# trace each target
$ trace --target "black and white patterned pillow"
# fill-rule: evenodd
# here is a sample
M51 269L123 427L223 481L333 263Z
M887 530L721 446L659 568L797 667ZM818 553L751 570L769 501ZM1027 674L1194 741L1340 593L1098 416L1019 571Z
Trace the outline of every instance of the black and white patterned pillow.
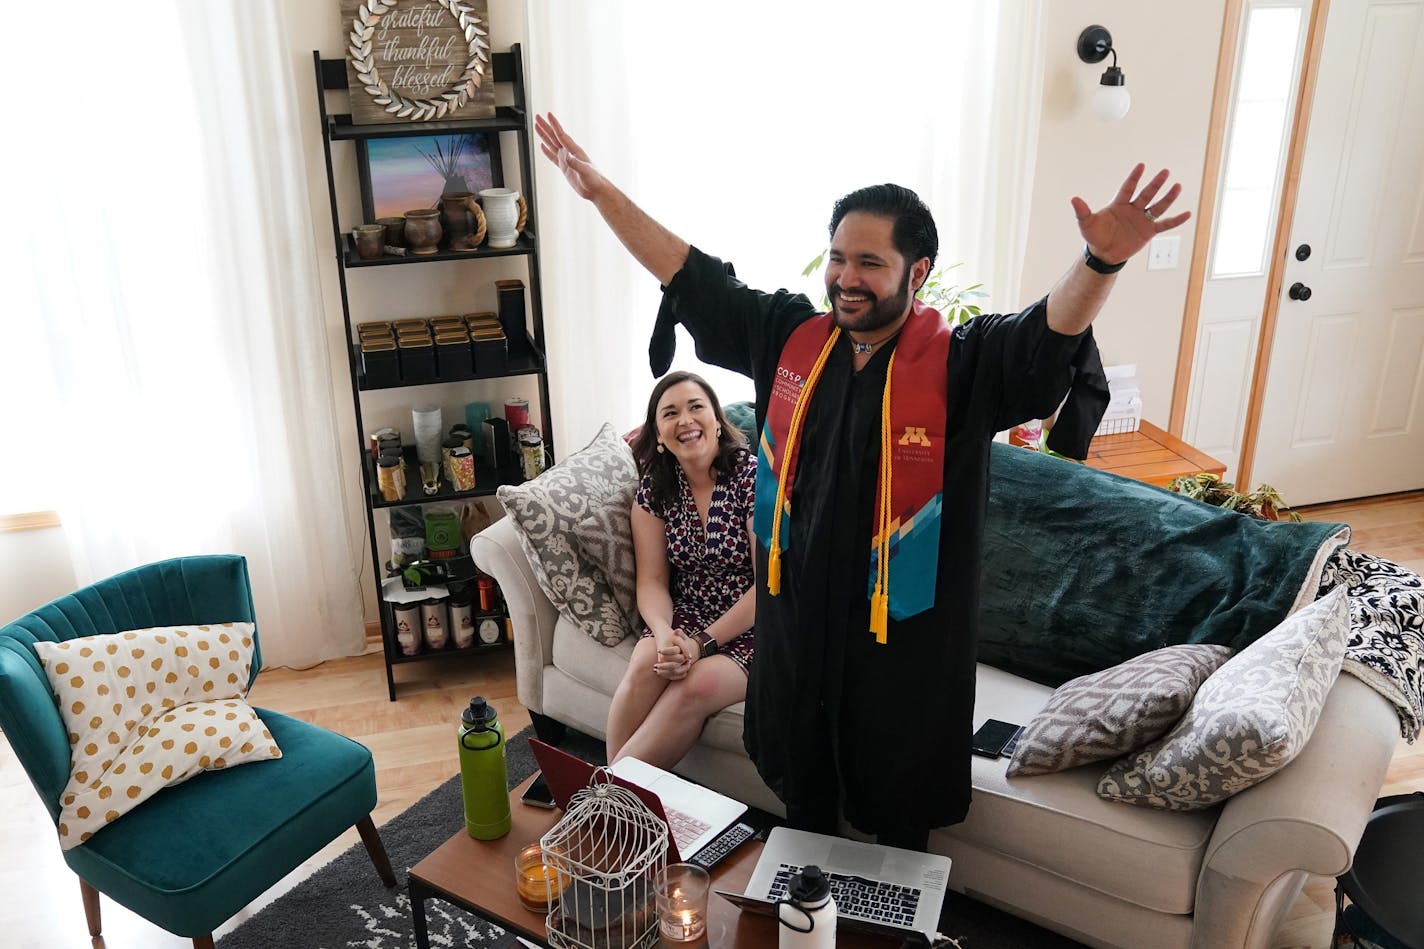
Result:
M1350 617L1343 591L1338 590L1292 614L1269 633L1236 654L1204 682L1184 717L1166 736L1141 751L1118 760L1099 780L1098 794L1107 799L1173 810L1194 810L1209 807L1270 777L1296 757L1310 738L1341 666Z
M1418 736L1424 716L1424 579L1394 562L1343 547L1326 563L1319 590L1321 596L1340 586L1346 589L1351 623L1342 670L1366 682L1392 702L1398 711L1402 737L1412 743Z
M1221 645L1187 644L1170 646L1141 655L1108 669L1076 678L1060 686L1025 729L1007 769L1008 777L1052 773L1088 763L1114 758L1142 747L1166 733L1185 713L1202 682L1231 657L1233 650Z
M556 609L603 645L614 646L632 630L603 572L580 553L575 527L596 511L603 510L611 498L636 486L638 478L631 450L607 423L587 446L525 484L500 486L497 495L510 517L540 587Z

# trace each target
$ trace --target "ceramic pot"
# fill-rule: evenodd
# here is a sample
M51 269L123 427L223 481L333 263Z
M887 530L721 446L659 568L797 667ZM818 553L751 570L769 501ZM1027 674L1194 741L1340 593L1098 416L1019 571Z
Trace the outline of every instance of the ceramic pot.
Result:
M488 228L488 243L491 248L509 248L514 246L527 221L527 206L517 189L503 188L490 188L479 192Z
M441 201L446 230L449 239L448 248L453 251L474 251L486 235L486 221L480 206L471 192L451 192L443 195Z
M436 253L443 231L439 218L439 210L431 208L405 211L405 238L409 252L415 255L428 255Z
M401 216L378 218L376 223L384 226L386 231L385 244L392 247L405 247L404 234L405 218Z

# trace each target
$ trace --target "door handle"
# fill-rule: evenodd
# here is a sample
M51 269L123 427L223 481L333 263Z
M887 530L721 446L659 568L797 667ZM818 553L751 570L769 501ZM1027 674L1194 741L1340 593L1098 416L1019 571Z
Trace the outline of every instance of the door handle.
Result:
M1291 299L1303 302L1309 300L1312 294L1311 288L1300 282L1295 282L1289 287L1288 294Z

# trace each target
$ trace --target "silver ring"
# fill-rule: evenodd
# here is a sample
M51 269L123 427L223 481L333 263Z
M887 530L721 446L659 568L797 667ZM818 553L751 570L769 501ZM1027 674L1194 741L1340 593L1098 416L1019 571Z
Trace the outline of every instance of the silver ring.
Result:
M1151 211L1150 209L1145 209L1144 213L1146 217L1149 221L1154 223L1158 220L1159 216Z

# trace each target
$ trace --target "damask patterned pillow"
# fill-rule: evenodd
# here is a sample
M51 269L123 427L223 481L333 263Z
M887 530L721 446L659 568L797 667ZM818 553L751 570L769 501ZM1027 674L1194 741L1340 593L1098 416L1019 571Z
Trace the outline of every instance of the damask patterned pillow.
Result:
M220 770L246 762L281 757L281 751L253 709L244 700L250 674L253 643L251 622L181 627L159 627L34 645L68 731L72 773L62 794L58 828L62 850L77 846L164 788L178 784L206 770Z
M631 527L630 510L637 486L636 482L630 482L607 498L605 502L575 525L574 533L582 557L597 567L604 577L630 628L638 631L643 625L638 611L636 599L636 566Z
M1092 762L1113 758L1142 747L1166 733L1184 714L1201 684L1234 653L1228 646L1188 644L1165 647L1142 655L1108 669L1073 679L1058 688L1042 711L1027 725L1006 771L1010 777L1052 773Z
M636 467L630 450L610 425L606 424L586 447L572 454L536 478L521 485L500 486L496 494L509 516L540 587L558 611L603 645L614 646L631 630L603 572L581 554L575 530L580 522L606 507L611 497L637 483Z
M1338 589L1286 618L1279 626L1229 660L1202 685L1183 719L1163 738L1139 752L1120 759L1099 779L1098 792L1103 798L1173 810L1194 810L1209 807L1270 777L1296 757L1309 739L1341 667L1350 620L1344 590Z

